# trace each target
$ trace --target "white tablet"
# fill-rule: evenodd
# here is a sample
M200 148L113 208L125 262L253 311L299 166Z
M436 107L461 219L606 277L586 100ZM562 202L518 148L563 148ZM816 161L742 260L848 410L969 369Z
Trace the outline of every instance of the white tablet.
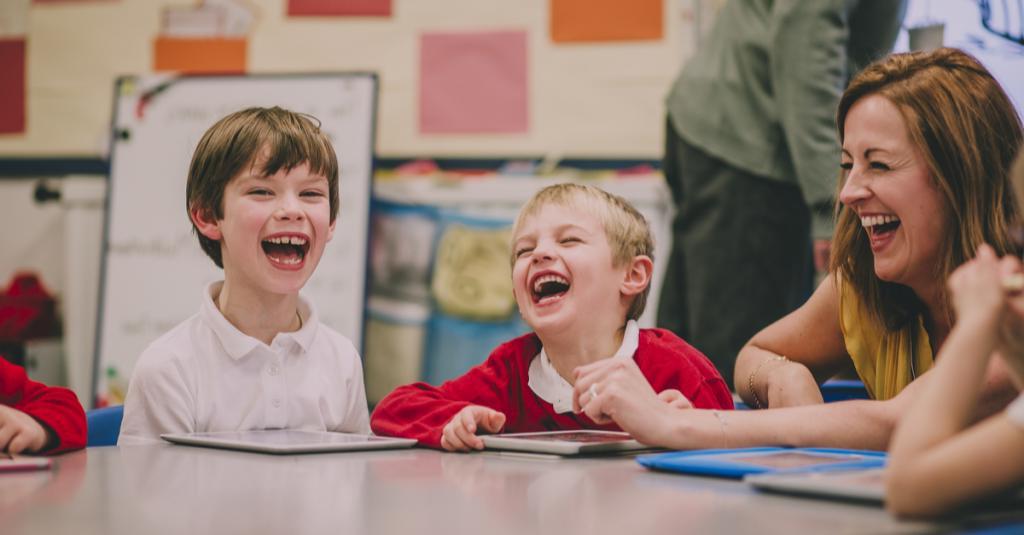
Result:
M52 463L51 458L41 457L29 457L17 455L13 456L4 452L0 452L0 472L22 471L47 469L51 467Z
M652 448L633 439L628 433L594 430L577 430L575 431L564 431L517 433L493 435L484 435L480 437L487 449L504 450L551 454L567 456L572 455L603 454L648 451Z
M403 448L411 447L416 444L417 440L367 435L301 430L253 430L160 435L165 440L176 444L279 454L350 451Z
M873 469L786 473L772 473L749 475L744 478L745 482L760 490L805 496L859 501L881 504L885 499L885 472L883 468Z

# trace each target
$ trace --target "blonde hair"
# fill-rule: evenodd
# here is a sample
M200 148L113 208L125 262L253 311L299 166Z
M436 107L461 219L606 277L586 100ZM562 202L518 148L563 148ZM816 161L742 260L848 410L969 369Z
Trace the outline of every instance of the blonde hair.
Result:
M595 215L602 224L612 252L612 259L614 267L620 267L638 256L647 256L653 261L654 244L648 223L641 213L623 198L590 185L570 183L562 183L546 187L538 192L522 207L514 224L512 235L515 240L527 218L535 215L544 207L552 204L574 208ZM638 319L645 309L650 284L643 291L635 297L627 312L627 319ZM515 263L515 257L513 253L510 260Z
M331 223L336 219L339 204L338 183L339 170L336 154L328 138L314 118L277 107L267 108L253 107L233 113L219 120L205 132L196 149L189 169L186 190L186 208L189 214L194 210L218 220L223 219L223 195L228 184L244 167L249 167L265 176L273 175L282 169L290 170L305 163L309 164L310 172L327 177ZM193 223L200 245L217 266L223 268L220 243L205 236L196 229Z
M972 257L980 244L989 243L1002 255L1013 249L1008 227L1016 218L1018 208L1009 186L1008 171L1022 138L1022 125L1011 101L992 75L972 56L954 48L941 48L934 51L893 54L870 65L854 77L840 101L836 119L841 142L844 138L845 121L851 108L860 99L874 95L883 96L899 109L912 141L928 168L931 179L949 207L952 218L950 236L944 241L935 269L935 280L945 281L956 267ZM882 281L875 276L869 240L853 210L837 204L830 272L851 284L873 319L890 331L900 330L923 311L923 305L910 289L902 285Z

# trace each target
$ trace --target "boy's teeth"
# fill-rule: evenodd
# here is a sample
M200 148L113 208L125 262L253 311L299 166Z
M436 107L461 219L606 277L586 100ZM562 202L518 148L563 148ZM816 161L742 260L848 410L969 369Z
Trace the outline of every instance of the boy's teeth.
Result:
M274 237L267 240L271 243L278 244L306 245L306 240L301 237L296 237Z
M556 275L547 275L539 277L535 282L534 285L534 292L540 292L543 284L549 282L557 282L568 285L568 281L563 277Z

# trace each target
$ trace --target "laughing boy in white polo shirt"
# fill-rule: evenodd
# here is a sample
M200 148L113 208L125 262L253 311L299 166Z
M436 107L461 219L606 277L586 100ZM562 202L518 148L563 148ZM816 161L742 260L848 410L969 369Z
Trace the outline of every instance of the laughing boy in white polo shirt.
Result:
M275 107L245 109L221 119L204 134L193 156L187 183L187 210L203 250L224 272L224 279L204 289L200 311L152 343L138 360L127 395L119 445L159 442L160 434L284 428L369 433L369 422L360 358L349 340L319 322L312 304L298 293L313 273L334 230L339 201L337 157L327 137L309 117Z

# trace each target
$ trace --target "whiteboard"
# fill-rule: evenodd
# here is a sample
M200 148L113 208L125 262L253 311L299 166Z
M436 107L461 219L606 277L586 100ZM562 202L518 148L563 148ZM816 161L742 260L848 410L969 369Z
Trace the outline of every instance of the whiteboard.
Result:
M370 203L378 79L372 72L304 75L176 76L121 77L116 84L112 128L111 154L94 370L94 399L116 399L126 387L138 355L154 340L199 310L202 292L209 282L223 278L223 273L201 250L186 213L185 188L191 156L203 133L221 117L249 106L276 106L318 117L336 149L340 170L340 205L335 234L302 294L314 302L322 322L347 336L357 348L362 348ZM116 378L108 381L109 370L116 372Z

